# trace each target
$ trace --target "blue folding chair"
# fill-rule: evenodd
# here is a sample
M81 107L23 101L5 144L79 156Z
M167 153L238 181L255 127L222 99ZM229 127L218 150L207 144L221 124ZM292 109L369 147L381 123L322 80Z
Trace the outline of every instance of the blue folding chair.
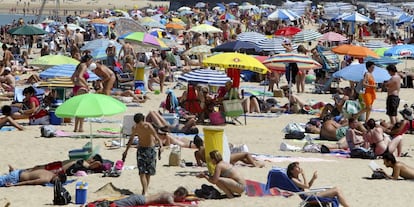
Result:
M273 187L288 191L293 192L299 195L302 200L299 206L301 207L312 206L318 206L322 207L329 206L330 203L332 207L338 207L339 203L337 198L318 197L316 193L326 190L327 188L310 189L310 190L305 192L299 189L287 175L287 174L279 169L271 169L268 174L268 178L266 186L267 190Z

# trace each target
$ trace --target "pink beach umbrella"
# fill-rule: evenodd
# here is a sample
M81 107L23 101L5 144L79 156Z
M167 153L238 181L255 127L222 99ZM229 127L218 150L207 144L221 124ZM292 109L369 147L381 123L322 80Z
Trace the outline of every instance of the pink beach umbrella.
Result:
M324 33L320 39L320 40L330 42L336 42L334 41L342 42L347 40L347 38L338 33L334 32L326 32L328 33Z

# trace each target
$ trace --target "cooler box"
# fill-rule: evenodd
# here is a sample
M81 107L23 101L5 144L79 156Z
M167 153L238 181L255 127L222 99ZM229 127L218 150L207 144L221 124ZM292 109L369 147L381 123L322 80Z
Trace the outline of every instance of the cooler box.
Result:
M75 200L75 204L85 204L87 201L87 195L88 183L84 182L77 182L76 185Z
M144 81L135 81L134 85L136 90L137 89L138 89L142 91L142 92L146 91L145 86L145 85Z
M55 125L61 125L62 121L62 118L60 118L55 115L55 111L49 111L50 124Z

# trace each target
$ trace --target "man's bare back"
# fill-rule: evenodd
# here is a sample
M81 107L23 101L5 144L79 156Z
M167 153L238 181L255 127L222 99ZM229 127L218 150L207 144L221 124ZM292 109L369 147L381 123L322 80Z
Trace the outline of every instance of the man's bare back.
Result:
M44 169L35 169L33 170L28 170L21 172L19 182L14 186L25 185L42 185L50 182L57 175L52 172Z

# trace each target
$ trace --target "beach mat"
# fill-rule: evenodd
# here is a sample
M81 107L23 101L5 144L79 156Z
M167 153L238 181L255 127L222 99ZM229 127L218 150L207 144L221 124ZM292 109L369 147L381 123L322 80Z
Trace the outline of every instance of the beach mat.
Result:
M292 195L294 194L292 193L287 191L283 191L275 187L274 188L266 189L266 184L251 180L246 180L246 195L250 197L254 197L271 196L281 196L288 197Z

